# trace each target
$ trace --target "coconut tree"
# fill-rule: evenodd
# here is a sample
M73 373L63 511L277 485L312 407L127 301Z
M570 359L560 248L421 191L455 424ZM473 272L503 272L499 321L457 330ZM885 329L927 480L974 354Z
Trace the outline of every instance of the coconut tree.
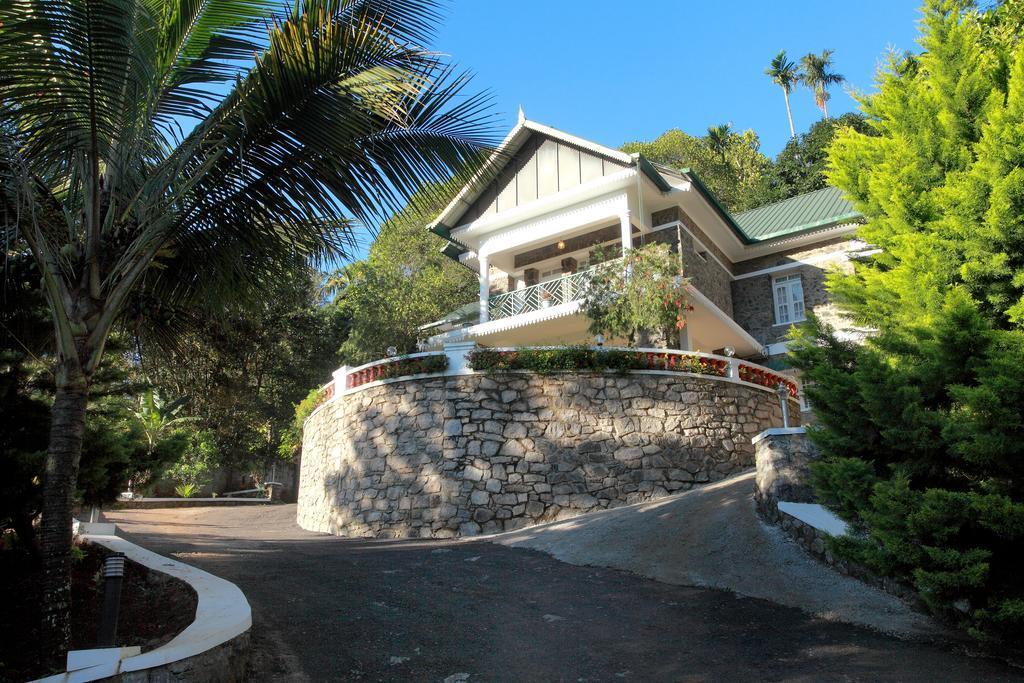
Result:
M356 224L395 209L422 184L468 173L492 138L487 97L466 92L467 79L427 48L440 16L433 0L222 0L3 0L0 5L0 206L4 230L25 238L37 264L54 329L56 390L52 413L40 534L43 626L51 651L57 654L69 644L69 561L72 505L90 384L113 328L127 319L187 302L217 309L225 301L257 300L264 284L304 260L331 261L349 252ZM162 321L173 332L174 316Z
M718 125L708 127L705 140L712 151L719 155L720 159L723 164L726 162L726 152L729 142L729 138L731 134L731 123L725 123Z
M831 71L833 50L826 49L819 55L810 52L801 59L802 73L800 77L803 83L813 92L816 105L823 111L824 119L828 119L827 103L830 98L828 90L830 86L840 84L845 80L843 76Z
M788 59L785 50L780 50L778 54L772 59L769 66L764 73L771 78L772 82L781 87L784 94L787 115L792 138L795 138L795 131L789 98L789 95L800 80L801 75L795 63Z

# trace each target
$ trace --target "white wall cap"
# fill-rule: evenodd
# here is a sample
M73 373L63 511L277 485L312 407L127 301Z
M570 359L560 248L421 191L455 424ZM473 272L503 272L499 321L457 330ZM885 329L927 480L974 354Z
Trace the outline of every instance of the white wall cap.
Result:
M87 540L113 551L124 553L128 559L155 571L161 572L188 583L198 596L195 619L188 627L167 643L153 650L118 661L107 660L88 668L58 674L39 680L47 682L84 683L109 677L121 672L139 671L168 664L201 654L238 636L250 629L252 624L250 605L241 590L234 584L197 568L160 555L115 536L93 534L85 536Z
M71 672L104 664L115 663L123 659L139 655L142 649L138 646L99 648L83 650L72 650L67 653L67 670Z
M833 536L842 536L848 532L848 525L833 513L819 504L813 503L802 503L779 501L778 506L779 510L817 529Z
M780 427L776 428L769 428L756 435L751 439L751 443L755 445L769 436L782 435L786 435L805 434L807 430L803 427L791 427L787 428Z

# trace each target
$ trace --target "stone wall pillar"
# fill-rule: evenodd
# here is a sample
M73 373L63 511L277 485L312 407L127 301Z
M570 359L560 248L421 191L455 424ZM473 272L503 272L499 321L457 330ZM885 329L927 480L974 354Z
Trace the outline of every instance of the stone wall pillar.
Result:
M810 481L810 464L819 457L819 452L807 436L804 427L774 428L765 430L752 439L755 451L756 477L755 498L762 513L771 521L778 521L778 501L815 503L815 497Z

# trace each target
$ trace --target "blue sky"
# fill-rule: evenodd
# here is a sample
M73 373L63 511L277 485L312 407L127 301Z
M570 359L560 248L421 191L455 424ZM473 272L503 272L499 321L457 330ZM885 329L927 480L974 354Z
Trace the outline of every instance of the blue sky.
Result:
M491 90L506 128L514 125L518 106L523 105L527 117L612 147L634 139L650 139L675 126L691 134L703 134L708 126L729 121L738 130L753 128L761 137L763 151L772 157L783 147L789 135L782 92L762 73L773 55L784 48L794 61L807 52L835 49L835 69L850 81L846 86L834 90L828 112L834 116L857 107L845 90L871 90L877 65L889 47L917 51L918 0L805 1L759 2L698 2L679 0L519 0L510 3L491 0L451 0L449 14L437 37L436 48L476 74L476 86ZM798 134L821 116L808 90L799 87L790 98Z

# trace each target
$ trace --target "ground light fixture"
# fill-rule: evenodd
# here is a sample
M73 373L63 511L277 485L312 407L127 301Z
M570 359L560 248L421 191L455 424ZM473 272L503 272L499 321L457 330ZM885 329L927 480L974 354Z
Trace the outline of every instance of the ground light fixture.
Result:
M394 346L390 346L386 348L386 353L388 357L392 357L397 355L398 353L397 348Z
M121 553L113 553L105 558L103 568L104 583L103 588L104 597L97 641L99 647L111 647L115 645L120 606L121 592L125 566L125 555Z
M597 347L601 347L604 345L605 339L602 334L598 334L594 336L594 341Z

